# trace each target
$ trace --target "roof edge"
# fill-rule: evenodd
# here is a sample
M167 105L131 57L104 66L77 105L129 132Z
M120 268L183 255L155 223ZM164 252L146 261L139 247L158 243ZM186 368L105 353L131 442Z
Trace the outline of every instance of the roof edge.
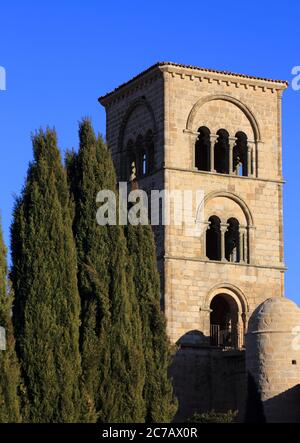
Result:
M261 77L253 76L245 74L234 73L234 72L223 70L225 71L206 68L190 65L181 64L172 62L163 62L158 62L152 65L148 68L142 71L138 74L129 80L120 85L113 90L104 95L99 97L98 101L102 104L108 98L118 92L122 89L136 80L147 74L153 70L162 67L171 67L189 69L199 71L205 73L209 73L234 77L265 82L265 83L278 84L282 85L281 89L284 89L284 86L287 87L289 83L285 80L280 80Z

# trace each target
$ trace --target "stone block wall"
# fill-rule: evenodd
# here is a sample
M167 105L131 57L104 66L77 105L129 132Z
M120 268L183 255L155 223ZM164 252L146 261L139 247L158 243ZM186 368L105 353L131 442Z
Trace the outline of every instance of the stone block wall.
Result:
M173 225L154 227L157 249L158 265L162 282L162 299L167 321L167 328L171 342L179 344L179 350L175 357L173 370L179 382L175 384L187 413L200 404L202 409L240 406L242 401L232 396L234 392L244 392L239 386L245 382L242 357L226 357L226 352L217 353L208 348L195 349L189 346L180 348L181 338L196 331L204 336L209 345L211 302L219 293L235 307L239 331L246 332L248 319L257 306L269 297L282 297L284 293L284 268L282 201L282 191L281 98L287 82L259 78L168 63L158 63L99 100L106 107L107 123L107 140L120 180L128 180L126 147L129 140L133 140L151 130L154 135L155 154L153 172L136 180L133 186L145 190L192 191L194 195L199 189L203 193L202 212L194 199L192 207L184 211L188 225L177 226ZM208 128L214 141L219 128L228 131L232 143L237 132L242 131L247 135L248 145L251 149L251 176L241 177L234 174L221 174L214 171L200 171L195 168L195 145L198 135L198 129L204 126ZM230 217L236 217L243 231L243 259L238 263L208 260L205 245L209 216L218 215L224 230ZM187 387L190 371L193 375L191 386ZM224 373L228 382L223 386Z

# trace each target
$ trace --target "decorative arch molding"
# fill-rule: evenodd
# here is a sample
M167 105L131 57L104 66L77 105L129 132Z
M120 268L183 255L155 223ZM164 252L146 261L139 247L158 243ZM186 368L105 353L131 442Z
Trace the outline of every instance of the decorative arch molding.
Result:
M252 214L248 206L243 199L236 194L228 191L213 191L205 196L198 208L196 216L196 220L197 222L199 218L199 214L203 213L203 210L207 203L209 201L214 198L219 197L223 197L228 198L236 202L241 208L244 213L249 227L253 227L254 226L254 222Z
M186 130L192 131L194 130L196 117L198 111L204 104L214 100L221 100L229 102L233 104L239 108L245 115L249 121L253 130L255 141L261 141L261 134L259 126L257 121L253 113L246 105L236 98L230 95L221 94L217 95L210 95L202 98L197 101L194 105L189 114L186 125Z
M142 106L146 107L150 115L152 121L153 127L153 133L154 137L156 136L157 132L157 126L154 112L152 107L145 97L140 97L131 102L131 103L127 109L125 115L121 124L119 133L118 144L119 151L123 151L124 149L123 143L124 139L125 131L127 124L133 112L137 107Z
M204 303L204 308L209 309L212 301L214 297L220 294L225 294L231 297L236 303L238 307L239 314L247 314L249 311L249 306L247 298L241 289L234 285L229 283L222 283L216 285L210 289L205 298Z

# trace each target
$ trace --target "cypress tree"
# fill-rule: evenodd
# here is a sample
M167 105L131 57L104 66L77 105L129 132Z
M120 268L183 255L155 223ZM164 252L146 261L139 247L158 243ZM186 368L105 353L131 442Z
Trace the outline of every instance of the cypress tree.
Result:
M116 225L98 226L96 219L97 206L96 197L100 190L116 190L116 178L111 158L100 136L96 137L89 120L84 119L79 127L80 147L78 154L68 154L67 165L70 185L75 202L74 235L76 240L78 259L78 278L82 307L81 350L84 381L87 398L99 422L144 422L145 407L142 395L145 376L145 370L141 339L141 323L133 283L133 270L127 250L123 227Z
M6 333L6 350L0 350L0 423L15 423L21 421L19 399L18 394L18 390L20 382L20 375L19 366L15 351L15 344L11 316L11 310L13 297L7 278L7 271L6 250L3 239L1 227L0 225L0 326L4 328Z
M154 238L151 227L140 225L136 226L128 225L127 232L128 249L134 264L134 282L140 308L142 323L143 347L146 365L146 380L144 388L144 396L146 403L146 421L151 422L166 423L172 420L177 410L177 402L174 398L172 384L168 376L168 372L171 358L171 347L167 336L165 319L160 306L160 278L157 270L156 253Z
M72 231L72 222L66 173L62 165L55 131L49 129L45 132L40 131L33 138L34 160L29 168L26 182L21 197L17 200L14 212L14 219L11 231L12 243L12 280L15 298L13 319L16 333L17 350L21 363L21 372L27 398L28 408L24 409L25 421L37 423L42 422L75 422L80 420L80 358L79 347L80 301L77 285L77 272L76 251Z

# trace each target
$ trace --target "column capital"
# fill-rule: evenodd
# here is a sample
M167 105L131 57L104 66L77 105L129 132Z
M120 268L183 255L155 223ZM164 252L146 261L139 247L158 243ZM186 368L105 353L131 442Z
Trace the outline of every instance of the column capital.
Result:
M183 133L190 135L199 135L199 132L188 129L183 129Z
M197 222L203 226L207 228L209 228L211 224L211 222L207 221L200 221L202 222L195 221Z
M229 226L227 223L221 223L220 225L221 231L226 232Z
M201 307L199 309L200 312L204 312L209 313L213 312L213 310L211 308Z

